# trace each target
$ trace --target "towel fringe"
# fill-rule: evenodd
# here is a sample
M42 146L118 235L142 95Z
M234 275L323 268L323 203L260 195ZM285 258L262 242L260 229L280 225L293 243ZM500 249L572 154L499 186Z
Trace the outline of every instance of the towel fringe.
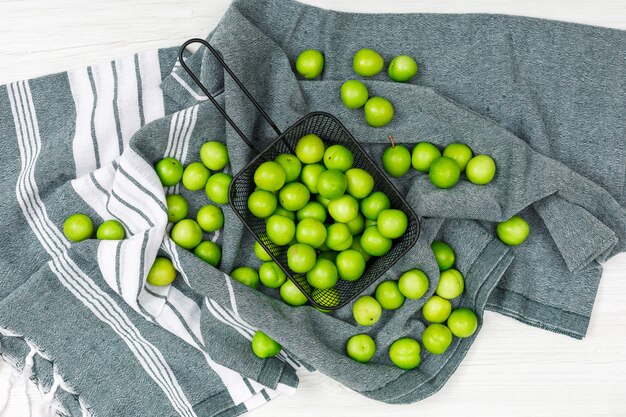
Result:
M27 342L30 347L30 351L24 360L24 365L21 373L21 377L26 380L29 380L31 377L34 364L34 357L37 353L37 349L31 345Z
M49 417L66 416L70 413L56 397L59 389L73 396L80 408L83 417L94 417L89 407L79 393L65 381L53 359L38 347L34 342L15 332L0 326L0 336L20 339L29 347L29 352L24 358L22 366L21 361L5 352L0 338L0 355L13 369L9 382L9 389L12 390L20 384L22 384L28 399L28 383L33 381L44 398L37 405L28 400L28 416L37 417ZM41 378L37 376L37 371L34 367L36 355L52 364L52 384L47 391L43 385ZM6 399L0 397L0 415L8 405L8 395Z

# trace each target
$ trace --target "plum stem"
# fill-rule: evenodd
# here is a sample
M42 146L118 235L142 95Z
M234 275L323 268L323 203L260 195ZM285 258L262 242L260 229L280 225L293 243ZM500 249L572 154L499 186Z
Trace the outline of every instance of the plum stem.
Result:
M395 143L392 135L390 133L389 135L389 139L391 143L391 147L394 148L395 148Z

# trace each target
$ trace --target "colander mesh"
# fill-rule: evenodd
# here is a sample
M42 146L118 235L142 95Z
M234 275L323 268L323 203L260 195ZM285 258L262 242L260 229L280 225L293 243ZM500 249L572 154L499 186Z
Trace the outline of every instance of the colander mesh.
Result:
M339 308L351 301L384 273L414 245L419 235L419 223L416 215L387 177L373 161L342 124L332 115L320 111L306 115L276 139L233 178L230 188L230 204L244 224L272 257L277 264L300 289L315 307L331 310ZM366 269L361 278L355 281L339 280L334 289L316 290L309 285L304 274L292 272L288 267L287 258L288 246L277 246L268 239L265 228L265 220L253 216L248 209L247 202L250 195L255 189L254 174L259 165L264 162L274 160L279 154L286 153L295 154L295 147L300 137L312 133L318 135L327 145L342 144L354 154L354 167L362 168L374 177L374 191L381 191L389 197L392 208L401 210L408 216L408 228L403 236L394 240L391 250L383 257L372 257L367 264Z

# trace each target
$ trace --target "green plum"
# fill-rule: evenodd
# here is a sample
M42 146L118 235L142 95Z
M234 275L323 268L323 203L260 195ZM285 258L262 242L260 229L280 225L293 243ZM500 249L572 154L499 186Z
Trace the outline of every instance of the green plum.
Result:
M360 242L363 249L369 254L373 256L382 256L388 253L392 246L392 240L382 235L379 230L377 226L370 226L365 229L361 238Z
M369 96L368 90L366 86L361 82L357 80L347 80L341 87L341 97L342 101L347 108L353 109L357 109L362 107L366 102Z
M453 250L447 243L440 241L433 241L431 245L432 250L440 270L443 271L451 268L454 264L456 258Z
M279 163L272 161L265 161L255 170L254 177L254 182L260 189L272 192L281 189L285 183L286 179L286 174L284 168Z
M84 214L79 213L69 216L65 221L63 227L64 234L70 241L77 242L91 238L93 231L93 224L90 218Z
M282 299L288 304L292 306L300 306L306 304L308 300L306 296L302 292L292 281L288 279L281 285L280 290L280 294Z
M221 250L219 246L215 243L211 241L202 241L199 245L194 248L194 254L201 259L206 262L215 267L218 265L221 259Z
M306 273L307 281L314 287L320 289L328 289L334 287L338 279L338 269L332 261L325 259L317 259L312 269L311 269Z
M447 300L440 297L436 295L434 295L423 305L422 310L423 315L426 320L432 323L441 323L445 322L448 318L451 312L451 303Z
M264 285L269 288L277 288L281 286L286 280L286 274L274 261L269 261L262 264L259 269L259 276L260 282Z
M356 300L353 306L353 317L358 324L362 326L372 326L378 322L382 314L382 307L376 299L370 296L363 296Z
M305 273L311 270L315 266L317 258L316 252L311 246L301 243L297 243L290 246L287 252L287 259L289 268L296 273Z
M327 215L326 208L320 203L316 201L309 201L304 207L299 210L296 214L298 221L302 221L303 219L310 218L317 220L322 223L326 221Z
M381 307L386 310L393 310L401 307L404 303L405 299L404 295L400 292L398 285L396 281L387 280L380 283L377 287L375 291L375 296L376 300L380 303Z
M167 157L156 163L155 168L156 173L160 180L162 185L166 187L173 186L180 182L182 178L184 169L181 163L176 159L171 157Z
M301 172L302 166L301 162L295 155L289 154L280 154L275 158L275 162L276 162L282 166L285 172L285 182L289 183L299 178Z
M276 209L277 205L277 199L273 192L259 189L250 194L247 201L248 208L251 213L256 217L261 218L266 218L273 214Z
M344 172L353 167L354 157L351 151L344 146L339 144L335 144L327 148L325 151L323 159L325 165L327 169L332 170L330 169L338 170Z
M468 180L474 184L483 185L487 184L493 180L496 172L496 165L494 160L489 155L477 155L470 160L467 164L465 172Z
M119 221L115 220L107 220L100 225L96 231L96 235L97 239L102 240L121 240L125 238L125 229Z
M380 233L386 238L395 239L401 237L405 232L408 226L408 219L406 215L403 211L396 209L387 209L380 212L377 221L377 226Z
M267 219L266 226L266 232L270 241L279 246L287 245L294 238L296 229L294 221L286 217L278 215L272 215Z
M382 97L375 96L368 99L364 107L366 121L370 127L382 127L390 123L394 115L394 107L390 101Z
M316 164L310 164L303 167L300 175L300 179L303 184L306 185L310 192L317 194L318 192L317 185L319 177L322 172L326 171L326 167L324 165L315 163Z
M452 311L447 321L448 327L454 336L461 338L466 338L472 336L476 331L478 327L478 319L475 313L471 310L467 308L460 308Z
M377 75L383 68L384 61L381 55L372 49L364 48L356 52L353 58L353 69L356 74L366 77Z
M398 283L398 288L405 297L411 299L418 299L424 296L428 290L429 286L429 280L427 275L422 270L416 269L412 269L407 271L400 276Z
M376 346L372 337L366 334L359 334L351 337L346 344L346 350L348 357L358 362L365 363L370 362L376 351Z
M170 259L163 257L157 257L154 262L149 271L146 279L148 284L156 286L166 286L170 284L175 280L176 276L176 271Z
M297 223L296 228L296 240L300 243L306 244L314 248L318 248L325 243L327 236L327 230L324 224L318 220L311 218L306 218Z
M293 182L285 185L279 192L279 200L282 207L290 211L296 211L301 209L308 203L310 196L310 192L306 186L298 182Z
M210 177L207 181L205 188L205 193L209 199L217 204L227 204L229 200L229 188L232 178L229 174L221 173L216 173Z
M441 324L436 323L428 325L422 335L422 343L427 351L433 354L439 355L444 353L452 342L452 334L449 328Z
M299 139L296 145L296 150L295 148L296 155L301 162L307 164L312 164L322 161L325 150L325 146L324 143L320 137L314 134L307 134Z
M366 261L360 251L353 249L348 249L340 252L337 256L335 261L340 278L347 281L354 281L359 279L364 273L366 266Z
M358 211L356 217L352 220L348 222L346 222L346 224L350 230L353 236L361 234L364 231L365 227L365 219L363 215L359 212ZM359 206L357 202L357 211Z
M230 276L237 281L249 287L253 288L257 288L259 281L259 275L257 271L251 267L243 266L235 269L231 272Z
M167 194L166 198L168 221L172 223L175 223L187 217L188 211L188 204L186 200L182 195L178 194Z
M415 170L422 172L429 172L432 162L437 158L441 157L441 153L437 147L431 143L427 142L419 142L414 148L412 152L412 165Z
M390 201L387 195L380 191L376 191L361 200L360 207L361 211L366 218L373 221L377 220L378 216L382 211L391 207Z
M258 241L255 241L254 246L254 251L256 256L262 261L271 261L272 259L270 255L269 254Z
M298 73L303 77L307 79L313 79L317 77L322 73L324 66L324 56L320 51L313 49L308 49L301 52L297 58L295 66Z
M462 143L451 143L445 148L443 152L443 156L450 158L456 161L459 166L461 172L464 171L468 163L473 157L473 153L471 149L466 145Z
M325 244L329 249L337 251L342 251L347 249L352 245L353 237L349 229L345 224L341 223L335 223L327 227L327 236Z
M183 219L174 225L171 230L170 235L174 242L185 249L191 250L200 244L203 236L201 228L197 222L191 219Z
M203 189L206 185L206 183L211 174L209 170L205 167L203 163L199 162L193 162L185 168L183 173L182 180L184 187L191 191L197 191Z
M206 232L212 232L216 231L220 229L224 226L224 215L222 210L220 207L210 204L209 204L202 207L198 212L196 218L197 222L202 229Z
M213 171L218 171L223 169L229 162L229 157L227 149L223 143L215 141L210 141L203 144L200 150L200 158L203 164L209 169Z
M505 221L498 223L496 231L499 239L508 246L516 246L522 244L528 237L530 230L528 222L518 215L516 215Z
M432 184L439 188L445 189L453 187L459 180L461 171L457 162L450 158L441 156L432 161L429 171L429 178Z
M324 198L332 200L333 199L342 196L346 190L348 184L346 176L345 174L338 170L327 170L319 174L317 186L318 194Z
M411 152L404 146L395 144L390 134L391 146L384 151L382 158L383 167L389 175L395 178L401 177L407 173L411 166Z
M408 82L416 75L418 70L418 66L415 60L411 57L407 55L397 55L390 63L388 69L388 74L391 79L397 82Z
M347 193L358 199L366 198L372 191L374 186L374 180L371 174L360 168L353 168L346 171L345 175L347 182Z
M328 212L335 221L343 223L348 223L352 221L356 218L359 213L359 204L355 198L349 195L344 195L332 200L331 201L328 206Z
M400 369L409 370L416 368L420 364L421 360L420 353L421 355L421 349L418 341L408 337L399 339L393 342L389 350L389 356L392 362Z
M252 339L251 344L252 349L254 354L259 358L263 359L275 356L282 350L282 346L276 342L264 333L260 331L256 331Z
M455 298L461 295L464 289L464 276L457 270L452 268L441 272L438 284L436 290L436 294L441 297L450 300Z

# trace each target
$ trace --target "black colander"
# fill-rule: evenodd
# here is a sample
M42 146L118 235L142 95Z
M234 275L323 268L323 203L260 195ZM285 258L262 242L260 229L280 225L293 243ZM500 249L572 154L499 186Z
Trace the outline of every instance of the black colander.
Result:
M183 52L189 44L200 43L206 46L255 106L264 118L276 132L278 136L268 147L261 152L233 178L229 191L230 204L244 225L284 272L305 295L313 306L327 310L337 309L347 304L375 281L403 256L417 241L420 228L416 214L386 176L338 119L330 114L323 112L312 112L303 117L282 133L224 61L220 54L205 40L196 38L186 41L180 49L179 58L181 65L208 98L212 102L238 134L253 149L257 149L234 122L183 60ZM289 269L287 259L288 246L278 246L269 240L266 234L265 220L255 217L248 209L247 200L256 187L254 180L254 171L264 162L274 160L279 154L286 153L295 154L296 143L301 137L311 133L317 135L327 144L342 144L354 154L354 167L362 168L371 174L374 180L374 191L381 191L389 197L392 208L402 210L408 217L408 226L404 235L394 240L391 250L384 256L370 258L362 277L355 281L339 280L333 289L316 290L307 283L306 274L295 273Z

